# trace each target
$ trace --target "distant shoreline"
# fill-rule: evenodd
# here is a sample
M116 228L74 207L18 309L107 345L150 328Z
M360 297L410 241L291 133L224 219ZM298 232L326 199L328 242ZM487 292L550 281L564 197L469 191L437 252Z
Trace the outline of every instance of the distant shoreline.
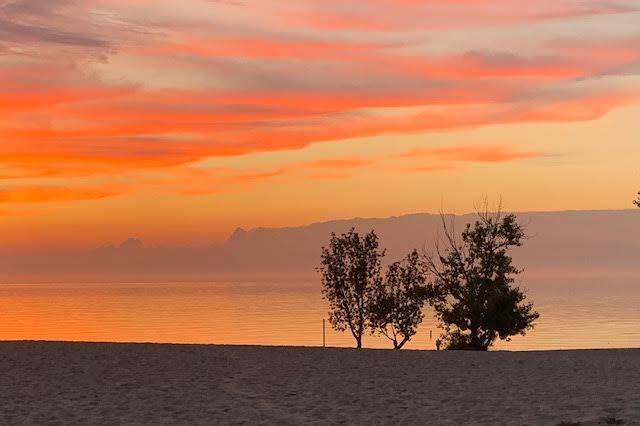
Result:
M0 346L7 344L52 344L75 345L106 345L129 346L176 346L212 348L269 349L298 349L321 350L334 350L357 351L352 347L327 345L326 347L319 346L291 345L249 344L200 343L136 341L116 341L52 340L24 339L26 340L0 340ZM520 350L498 349L490 350L483 353L543 353L566 352L613 351L640 351L640 345L636 347L603 348L555 349L532 349ZM426 353L439 352L434 349L417 349L408 347L402 349L401 352L424 352ZM398 352L391 348L365 347L360 351L381 351ZM446 351L450 353L482 353L471 351Z
M321 247L326 244L331 232L343 232L352 227L364 231L375 229L388 251L388 259L400 258L411 249L430 249L442 226L440 215L435 214L415 213L398 216L333 220L290 227L260 227L246 231L239 228L224 241L208 241L183 245L176 243L149 243L123 235L118 238L124 241L101 241L85 247L46 247L18 250L11 247L0 248L1 281L146 281L168 280L185 281L233 278L259 278L308 277L319 281L315 269L318 265ZM610 210L534 211L517 213L531 238L519 251L515 261L529 272L544 271L556 271L560 274L605 271L609 274L616 271L638 272L636 255L640 239L637 223L640 216L640 209ZM474 219L474 214L455 215L460 226Z
M557 424L562 421L578 421L585 425L600 424L607 418L623 419L626 424L640 424L640 349L611 349L484 353L472 352L365 350L330 348L177 344L15 341L0 343L0 375L3 386L3 397L0 401L0 424L58 423L145 424L335 424L502 424Z

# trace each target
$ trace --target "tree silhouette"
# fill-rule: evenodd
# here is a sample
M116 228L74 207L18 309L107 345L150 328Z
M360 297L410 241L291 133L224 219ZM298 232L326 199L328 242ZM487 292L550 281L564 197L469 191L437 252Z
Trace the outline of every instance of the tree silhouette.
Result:
M330 303L329 320L333 328L339 331L344 331L348 328L356 341L356 348L362 348L362 338L369 325L369 318L374 292L381 282L381 260L384 255L384 251L378 251L378 238L374 230L362 237L352 229L348 233L337 236L332 232L329 247L322 247L321 266L317 269L322 275L323 297Z
M635 206L640 207L640 192L638 192L638 198L637 198L633 201L634 205L637 205Z
M417 328L424 318L422 310L425 302L426 286L425 266L418 252L414 250L401 262L395 262L389 266L384 281L380 281L375 290L371 314L371 324L373 329L392 341L394 349L401 349L412 337L417 332Z
M443 226L447 249L443 252L437 247L436 256L427 256L427 267L435 277L428 290L434 295L431 302L444 329L443 342L448 349L486 350L498 339L509 340L512 335L523 334L532 327L539 314L533 310L532 304L524 303L525 295L514 283L514 277L521 271L514 267L507 251L521 245L525 235L515 215L490 214L486 211L480 214L475 223L466 226L460 242L456 239L443 216Z

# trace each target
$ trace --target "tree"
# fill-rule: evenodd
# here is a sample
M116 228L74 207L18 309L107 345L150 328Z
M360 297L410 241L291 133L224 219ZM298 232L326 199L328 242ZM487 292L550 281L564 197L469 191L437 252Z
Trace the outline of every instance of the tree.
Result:
M444 329L443 342L448 349L486 350L498 339L507 340L518 334L524 335L534 324L539 315L530 303L524 303L525 295L514 283L516 277L521 271L513 266L509 252L512 248L521 246L525 235L515 215L491 214L484 210L473 225L468 224L462 234L461 243L456 239L443 216L443 226L447 249L443 252L437 247L435 256L427 256L427 267L435 278L429 286L429 291L433 296L431 302Z
M425 302L426 286L425 266L418 252L414 250L401 262L395 262L389 266L384 281L380 281L375 291L374 300L371 316L371 324L373 329L392 341L394 349L400 349L417 333L417 328L424 318L422 310Z
M322 247L321 266L317 269L322 274L323 297L330 303L329 320L333 328L339 331L349 329L356 341L356 348L362 348L362 338L369 325L369 318L374 292L381 282L381 260L384 255L384 251L378 251L378 238L374 230L362 237L352 229L348 233L337 236L332 232L329 247Z
M637 198L633 201L634 205L637 205L635 206L640 207L640 191L638 194L638 198Z

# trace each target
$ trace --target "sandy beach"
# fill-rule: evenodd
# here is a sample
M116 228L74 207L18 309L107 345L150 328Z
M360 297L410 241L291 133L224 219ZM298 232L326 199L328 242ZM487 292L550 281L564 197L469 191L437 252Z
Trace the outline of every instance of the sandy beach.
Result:
M427 424L556 425L563 421L580 422L585 425L605 424L613 418L624 420L624 424L640 424L640 350L606 350L539 352L503 352L483 353L365 350L276 347L35 342L1 342L0 347L0 424Z

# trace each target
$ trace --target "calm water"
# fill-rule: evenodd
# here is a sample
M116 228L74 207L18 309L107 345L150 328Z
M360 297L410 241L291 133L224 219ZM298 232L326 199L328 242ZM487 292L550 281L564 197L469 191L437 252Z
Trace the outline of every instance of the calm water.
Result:
M311 281L289 282L114 283L108 284L0 284L0 340L40 339L53 340L164 342L321 346L322 342L322 319L326 317L326 303L321 299L319 283ZM519 337L508 343L500 344L498 348L516 350L584 348L640 347L640 287L634 279L623 280L547 279L529 280L528 293L541 315L537 328L525 337ZM431 349L439 332L428 311L427 317L418 334L406 348ZM352 346L352 338L348 334L331 331L327 323L327 344L333 346ZM366 337L366 347L390 347L389 342L380 337Z

